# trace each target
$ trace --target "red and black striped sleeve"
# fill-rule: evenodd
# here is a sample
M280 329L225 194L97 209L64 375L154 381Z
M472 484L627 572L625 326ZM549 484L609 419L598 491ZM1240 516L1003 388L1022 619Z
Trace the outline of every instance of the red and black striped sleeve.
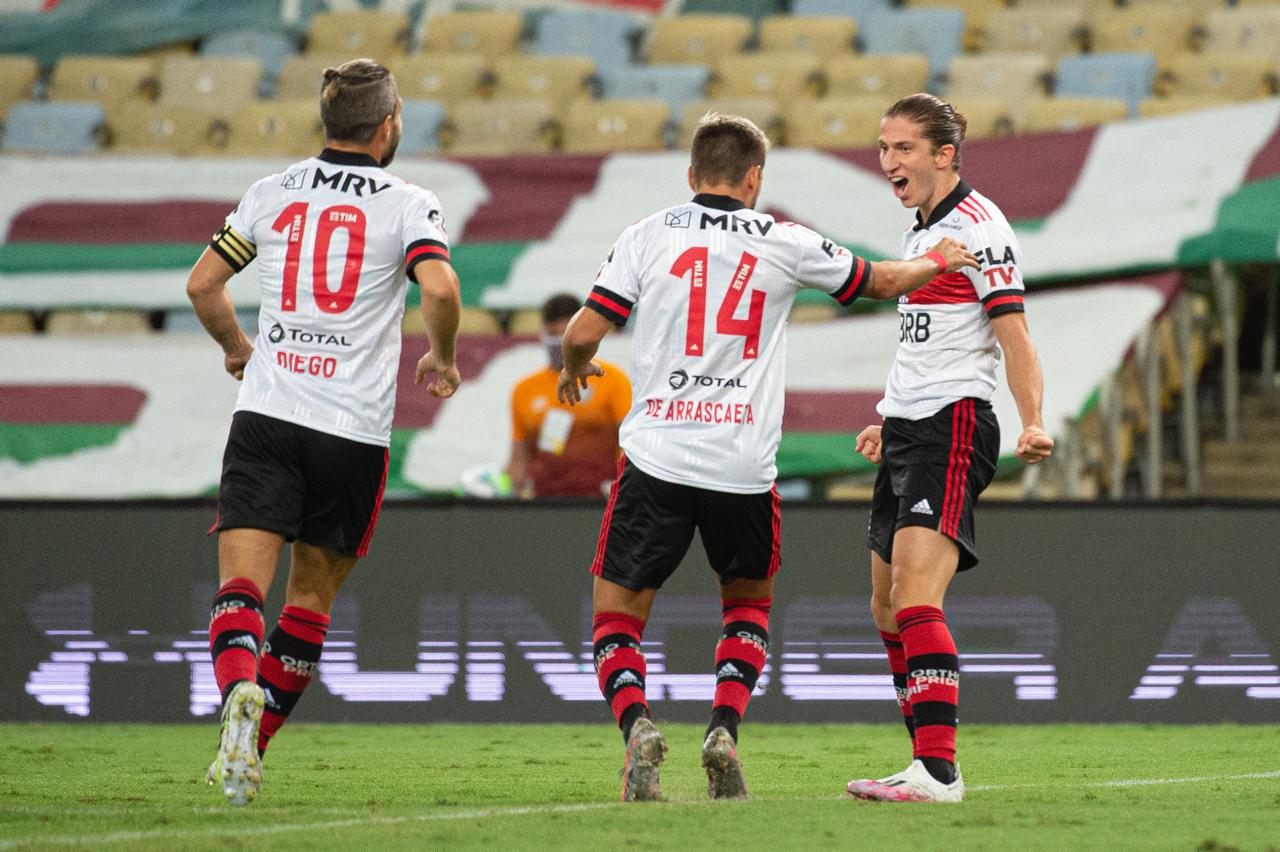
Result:
M442 260L449 263L450 259L449 246L441 241L430 239L419 239L409 244L405 251L406 275L414 281L413 270L418 263L425 260Z
M1009 313L1025 311L1024 300L1024 293L1020 290L1003 290L997 289L987 294L982 300L982 305L988 317L994 317Z
M257 250L254 244L231 228L231 224L227 223L212 236L209 247L227 262L236 273L242 271L256 256Z
M851 268L848 276L840 288L831 295L843 306L849 306L862 294L872 277L872 270L871 263L859 256L853 254Z
M591 308L619 327L625 325L631 314L633 303L620 295L602 286L596 285L592 290L586 301L586 306Z

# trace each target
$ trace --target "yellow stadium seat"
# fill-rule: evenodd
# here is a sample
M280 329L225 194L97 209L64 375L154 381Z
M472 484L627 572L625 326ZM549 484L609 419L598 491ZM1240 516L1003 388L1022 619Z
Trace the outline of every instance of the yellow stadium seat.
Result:
M143 103L118 105L107 110L107 124L109 132L110 150L120 152L161 152L179 155L189 155L209 151L212 116L201 111L159 104Z
M350 58L371 58L388 65L395 56L403 55L408 45L411 31L408 19L403 14L371 9L363 9L340 12L318 13L312 19L307 38L306 51L321 54L341 54Z
M1237 8L1215 9L1207 17L1202 48L1207 52L1230 50L1244 51L1268 58L1273 62L1280 53L1280 5Z
M887 106L900 97L923 91L929 74L928 58L920 54L878 54L833 57L824 66L827 96L847 96L870 95L884 98Z
M311 53L288 56L283 65L275 87L274 98L286 100L308 98L318 99L322 88L324 71L329 68L335 68L349 59L340 54L323 55Z
M1041 12L1049 8L1069 8L1073 10L1077 10L1084 15L1091 18L1099 14L1105 13L1116 6L1115 0L1018 0L1017 7Z
M132 57L94 56L68 56L59 61L54 72L49 91L49 100L92 101L100 103L107 109L122 103L138 103L153 100L157 92L158 85L151 60Z
M810 101L792 102L786 116L787 144L793 147L840 148L875 147L878 137L880 120L890 103L880 96L832 96Z
M464 305L461 309L458 333L468 335L496 336L502 334L502 327L498 319L492 311ZM427 327L420 310L415 307L408 307L405 312L402 324L402 333L406 335L423 336L427 335Z
M532 97L546 99L558 113L562 113L572 101L592 95L591 88L596 72L595 59L583 56L546 56L515 54L496 58L493 63L495 97Z
M483 100L473 98L459 101L450 107L446 124L442 132L442 144L448 153L463 156L497 156L550 152L556 143L557 127L550 105L545 100L531 98Z
M1166 97L1155 97L1146 99L1139 104L1139 115L1144 118L1150 118L1206 110L1229 105L1233 102L1219 96L1203 95L1174 95Z
M525 308L514 311L511 315L506 329L508 334L512 336L537 336L543 333L543 322L541 316L541 310L536 308Z
M1052 66L1042 53L1023 53L1007 54L991 53L987 54L956 56L952 61L948 75L947 99L997 98L1005 103L1010 114L1015 119L1021 117L1028 103L1046 95L1052 75Z
M401 97L408 99L429 99L451 103L467 98L476 97L484 93L489 73L489 60L481 53L437 53L428 55L417 55L397 60L392 68Z
M0 120L3 120L14 103L31 99L33 85L38 75L39 67L35 59L29 56L8 54L0 56Z
M1090 23L1092 52L1146 52L1152 54L1161 68L1167 67L1175 55L1191 47L1191 36L1195 21L1190 9L1184 9L1181 5L1163 4L1150 4L1109 10Z
M700 64L713 65L719 60L731 54L741 52L752 35L752 22L748 17L733 15L700 15L696 14L657 18L651 28L646 50L650 62L657 64Z
M142 311L120 310L58 310L52 312L46 317L45 330L47 334L86 335L142 334L152 332L148 314Z
M1016 115L1012 103L1001 97L975 95L952 98L948 98L954 109L965 116L967 122L965 138L971 140L1007 136L1013 134L1017 125Z
M726 57L717 64L709 92L715 97L771 97L784 101L807 95L817 95L822 89L818 57L811 53L788 51L735 54Z
M839 16L791 16L779 15L763 19L760 24L760 50L769 52L782 51L808 51L823 60L837 54L851 54L858 30L858 24L851 18Z
M965 15L965 31L963 37L964 47L968 50L974 50L980 47L985 30L986 20L993 6L998 5L988 0L909 0L908 5L913 8L942 7L961 9Z
M569 106L564 125L563 150L567 153L602 153L618 151L658 151L666 148L666 128L670 120L670 106L663 100L634 99L592 100L580 99Z
M523 22L521 15L515 12L477 12L448 12L429 19L424 43L427 53L479 53L491 58L519 51Z
M314 100L308 99L303 101L262 101L250 104L238 111L230 120L228 138L223 153L240 156L286 156L298 158L317 155L324 145L324 133L317 104Z
M691 142L694 132L702 118L709 112L745 117L754 123L769 136L774 145L785 144L785 127L782 110L776 99L764 97L722 97L693 101L684 106L678 119L678 146L687 150Z
M1032 104L1020 129L1026 132L1043 132L1070 131L1122 120L1127 116L1127 106L1125 100L1108 98L1054 98L1043 99Z
M33 333L36 328L33 316L29 312L21 311L0 311L0 334L24 334Z
M214 58L174 57L165 60L160 77L161 84L160 103L170 106L181 106L223 116L232 114L241 106L255 99L262 68L257 60L245 58Z
M1064 56L1080 52L1085 43L1084 14L1080 8L1055 4L1050 6L1024 7L992 10L987 19L982 45L984 51L1005 53L1022 52L1042 53L1053 63Z
M1274 66L1264 57L1244 52L1216 51L1211 53L1183 54L1174 59L1162 83L1162 89L1172 96L1212 96L1221 101L1244 100L1265 97L1273 93L1275 83Z

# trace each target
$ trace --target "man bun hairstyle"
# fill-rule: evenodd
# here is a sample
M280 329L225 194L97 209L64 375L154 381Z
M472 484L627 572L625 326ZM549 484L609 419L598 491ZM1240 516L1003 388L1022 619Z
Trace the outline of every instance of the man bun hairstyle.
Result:
M944 145L953 145L955 152L952 163L953 170L959 171L961 160L961 146L967 127L967 118L949 103L931 94L919 93L900 98L885 114L884 118L901 117L923 127L922 135L931 142L935 152Z
M386 67L371 59L361 58L324 70L320 111L327 139L368 145L384 119L394 114L398 98L394 77Z
M694 133L691 149L691 166L695 185L706 184L720 184L735 186L740 183L752 167L764 165L770 143L763 131L746 117L708 112L700 121Z

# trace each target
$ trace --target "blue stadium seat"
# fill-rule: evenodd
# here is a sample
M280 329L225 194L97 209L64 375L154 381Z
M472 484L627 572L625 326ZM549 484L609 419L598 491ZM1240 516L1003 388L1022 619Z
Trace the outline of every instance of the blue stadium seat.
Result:
M604 97L628 99L664 99L671 107L672 115L678 115L687 103L704 97L707 84L710 78L710 70L702 65L629 65L612 68L602 77Z
M257 59L262 66L263 76L260 86L262 95L270 94L287 58L298 53L296 42L280 32L252 30L234 30L216 33L204 41L199 52L204 56L229 58L244 57Z
M19 102L11 108L4 126L3 149L10 151L27 151L63 154L80 154L95 150L98 146L97 130L105 124L104 108L96 102Z
M948 71L952 57L960 52L965 28L965 15L958 9L932 7L895 10L873 14L860 19L860 38L867 54L892 54L915 53L924 55L929 59L930 90L938 90L942 76Z
M786 3L781 0L685 0L681 12L687 14L730 14L743 15L758 20L762 18L786 13Z
M208 334L193 310L177 309L166 312L163 329L166 333L179 334ZM259 313L257 309L240 307L235 310L237 320L242 329L251 339L257 334L258 328Z
M866 17L890 10L890 0L793 0L792 13L797 16L820 16L833 15L850 16L860 23Z
M403 132L398 150L400 154L411 155L433 153L439 150L438 132L446 118L446 107L441 101L406 99L403 103L402 114Z
M589 10L551 10L541 16L533 46L533 52L544 55L590 56L595 60L598 72L602 74L611 68L626 64L631 60L631 38L639 28L636 19L627 13L603 9Z
M1127 103L1130 117L1137 116L1139 104L1151 94L1156 65L1155 57L1148 53L1102 53L1064 57L1058 64L1055 94L1064 97L1106 97L1122 99Z

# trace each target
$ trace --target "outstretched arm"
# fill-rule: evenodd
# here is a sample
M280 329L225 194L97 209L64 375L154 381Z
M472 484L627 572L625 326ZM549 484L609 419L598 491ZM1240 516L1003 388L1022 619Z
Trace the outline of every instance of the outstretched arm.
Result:
M226 371L237 380L242 380L245 366L252 355L254 347L239 325L232 302L225 287L236 271L213 249L206 247L189 275L187 294L201 323L223 350Z
M1043 393L1043 377L1039 359L1022 312L1011 312L991 319L992 328L1004 353L1006 364L1006 376L1021 418L1023 429L1018 441L1015 454L1021 460L1031 465L1050 456L1055 441L1044 431L1041 412Z
M581 390L587 387L589 377L603 375L603 370L591 360L595 356L600 342L612 327L612 323L594 309L583 307L576 313L567 326L562 343L564 365L558 381L557 394L560 401L572 405L581 400Z
M871 264L871 277L861 295L873 298L892 299L911 292L923 286L939 274L967 267L978 268L979 264L976 257L966 249L963 244L949 238L943 238L923 255L909 260L891 261L878 261Z

